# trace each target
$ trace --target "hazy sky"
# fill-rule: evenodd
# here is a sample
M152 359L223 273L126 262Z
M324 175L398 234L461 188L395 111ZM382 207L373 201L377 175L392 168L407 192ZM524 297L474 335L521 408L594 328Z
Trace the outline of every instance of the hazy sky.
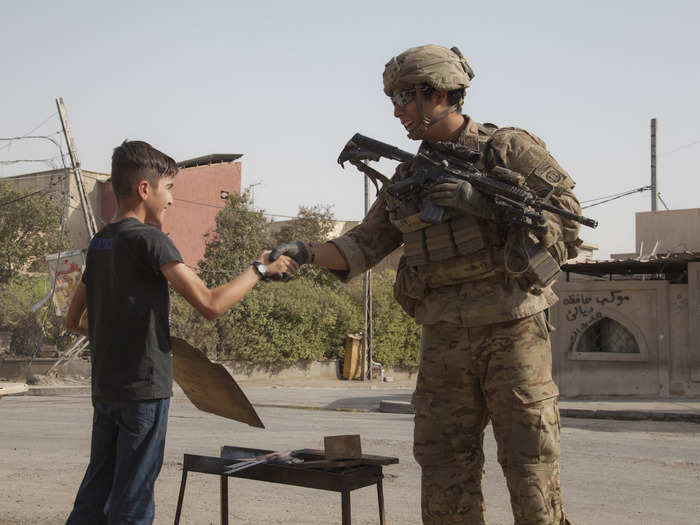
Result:
M382 90L381 77L385 61L409 47L429 43L459 47L476 72L464 109L478 121L526 128L539 136L577 183L576 193L582 201L647 185L650 179L650 118L658 118L659 185L663 199L673 209L699 207L700 181L700 66L700 4L696 1L481 2L457 1L346 2L141 2L1 2L0 21L2 80L0 84L0 137L24 135L55 112L55 97L64 97L83 168L108 172L111 150L125 138L146 140L178 160L214 153L243 153L243 185L255 184L255 204L271 214L295 215L299 205L329 204L337 219L358 220L363 216L363 178L350 166L343 170L334 162L344 144L356 131L415 152ZM583 229L581 237L600 246L600 256L634 250L634 212L650 210L649 191L589 209L585 213L601 221L598 230ZM0 149L0 161L55 157L56 149L49 143L23 141ZM0 176L50 169L46 163L0 165ZM34 133L47 135L61 129L56 115ZM393 163L381 163L379 168L390 175Z

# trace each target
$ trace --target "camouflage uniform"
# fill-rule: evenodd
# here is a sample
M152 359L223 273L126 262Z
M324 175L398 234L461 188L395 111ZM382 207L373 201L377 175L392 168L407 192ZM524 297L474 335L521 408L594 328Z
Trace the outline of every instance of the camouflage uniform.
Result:
M398 247L404 245L394 290L399 304L423 326L419 373L413 400L415 415L414 455L422 470L422 511L424 524L485 524L481 479L484 459L482 448L484 429L490 418L498 445L498 458L507 480L516 525L562 525L570 522L564 517L559 480L559 417L557 403L558 390L551 377L551 351L547 324L543 311L558 299L550 287L539 288L528 281L528 273L506 268L508 245L513 240L512 227L480 216L449 209L444 222L437 225L422 224L418 218L424 202L401 204L382 191L362 223L347 233L331 241L348 261L349 271L335 273L346 281L369 269ZM498 165L521 174L521 183L538 193L552 189L551 202L578 214L581 209L571 190L575 185L547 151L543 141L522 129L480 125L465 115L466 123L456 143L483 153L480 168L488 172ZM577 243L578 224L546 213L548 233L539 241L560 264L567 258L567 248ZM400 164L393 178L394 182L412 175L412 164Z

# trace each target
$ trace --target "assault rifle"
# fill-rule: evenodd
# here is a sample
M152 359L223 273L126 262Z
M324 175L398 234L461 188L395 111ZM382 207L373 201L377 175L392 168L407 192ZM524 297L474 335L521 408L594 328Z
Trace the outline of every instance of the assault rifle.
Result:
M477 190L491 199L506 220L519 224L536 233L546 234L544 211L550 212L593 228L597 228L597 221L568 211L549 202L553 187L545 195L537 195L526 187L517 183L523 177L505 168L494 168L493 174L485 175L473 165L480 159L480 153L451 143L436 143L431 151L415 155L388 144L356 133L338 156L338 162L342 167L347 160L370 178L379 192L378 180L391 197L404 201L411 193L419 191L426 183L455 178L467 181ZM385 176L365 163L366 160L379 161L381 157L402 162L412 162L416 173L409 178L393 183ZM425 223L438 223L442 221L444 209L430 202L423 209L420 218Z

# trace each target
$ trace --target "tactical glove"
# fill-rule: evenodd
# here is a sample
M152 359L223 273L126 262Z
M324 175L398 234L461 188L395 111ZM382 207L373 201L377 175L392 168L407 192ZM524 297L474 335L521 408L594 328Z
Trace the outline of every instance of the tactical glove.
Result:
M294 241L277 245L270 253L270 260L274 261L283 255L289 256L300 265L307 264L309 255L305 244L299 241Z
M439 182L429 189L426 195L429 200L438 206L456 208L486 219L495 219L496 215L496 205L478 191L467 181L453 178L449 178L442 182Z

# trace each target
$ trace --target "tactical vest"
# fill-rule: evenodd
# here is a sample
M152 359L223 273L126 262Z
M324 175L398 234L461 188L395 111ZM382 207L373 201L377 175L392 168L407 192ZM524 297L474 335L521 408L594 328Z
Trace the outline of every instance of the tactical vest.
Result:
M446 210L443 222L436 224L425 223L419 217L426 202L422 194L417 194L411 199L400 201L396 199L387 198L389 217L393 225L403 233L405 264L417 273L417 278L429 289L483 279L493 275L498 271L502 271L503 249L505 238L496 223L454 210ZM470 144L461 144L473 150L483 151L484 146L497 127L491 124L479 125L479 135L469 135ZM409 164L404 164L398 172L411 172L413 167ZM485 169L481 162L475 166L479 169Z

